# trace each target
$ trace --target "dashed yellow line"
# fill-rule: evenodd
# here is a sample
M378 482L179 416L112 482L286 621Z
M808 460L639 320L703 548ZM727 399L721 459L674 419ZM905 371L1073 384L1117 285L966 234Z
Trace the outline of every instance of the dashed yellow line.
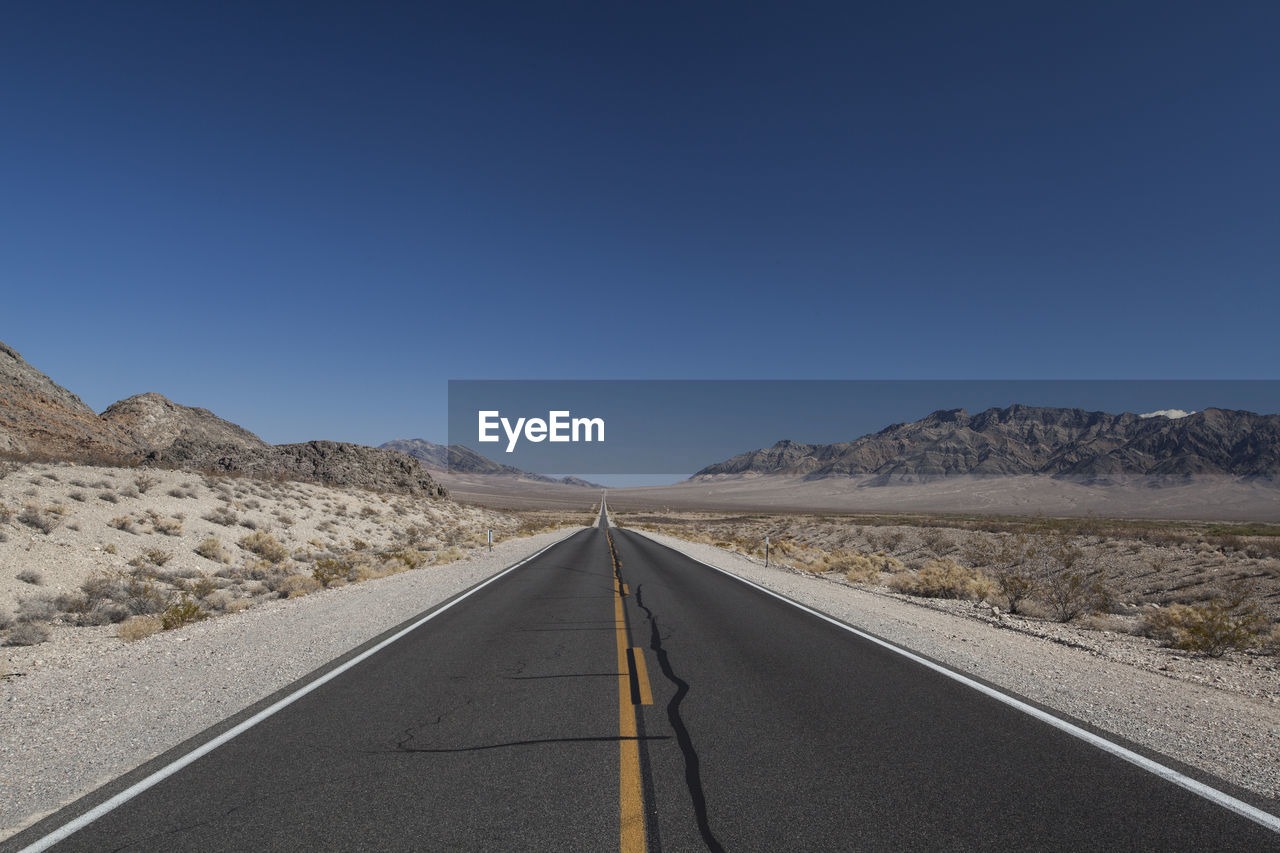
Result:
M629 655L630 648L626 623L623 598L627 593L626 586L621 583L618 572L620 564L613 546L611 534L607 534L614 573L615 632L617 645L620 748L619 765L620 853L645 853L647 847L643 801L643 786L640 767L637 714L637 708L632 699L630 656L635 659L641 698L649 697L647 704L651 703L651 693L643 661L642 650L636 649Z

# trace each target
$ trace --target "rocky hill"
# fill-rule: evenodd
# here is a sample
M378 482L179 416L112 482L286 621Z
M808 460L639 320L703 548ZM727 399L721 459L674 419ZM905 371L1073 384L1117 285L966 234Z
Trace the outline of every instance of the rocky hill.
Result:
M99 457L109 460L132 457L139 451L136 442L117 427L105 422L77 396L54 382L47 376L27 363L17 352L0 341L0 452L56 458L90 459Z
M598 488L598 485L574 476L560 478L529 472L493 461L462 445L455 444L443 445L418 438L392 440L379 445L380 449L391 450L413 457L431 470L453 474L461 474L516 478L535 482L552 483Z
M808 479L873 475L880 484L923 481L956 475L1006 476L1032 473L1097 482L1134 475L1176 478L1204 474L1280 480L1280 416L1211 408L1182 417L1113 414L1075 409L1015 405L1004 409L992 408L972 416L962 409L935 412L918 421L893 426L849 442L817 446L782 440L770 448L744 453L695 473L696 479L773 475L800 476Z
M388 450L331 441L314 441L298 444L270 445L249 431L202 408L182 406L157 393L140 394L115 403L98 416L76 396L24 361L18 353L0 342L0 453L79 461L106 461L299 480L433 496L445 496L445 490L418 461Z

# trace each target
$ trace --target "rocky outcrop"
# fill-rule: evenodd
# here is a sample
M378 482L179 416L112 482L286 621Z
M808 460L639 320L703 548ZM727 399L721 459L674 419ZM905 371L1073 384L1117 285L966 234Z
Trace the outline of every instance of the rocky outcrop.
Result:
M102 419L130 437L135 443L151 452L163 451L182 438L194 443L240 448L244 450L263 450L271 447L253 433L204 409L180 405L157 393L145 393L116 402L102 413Z
M106 423L78 397L27 363L17 351L0 342L0 452L51 458L121 460L136 457L142 450L132 438L115 427Z
M1211 408L1183 417L1147 416L1016 405L970 415L962 409L938 411L918 421L894 425L850 442L813 446L784 440L770 448L745 453L699 471L694 476L702 479L768 475L802 476L808 478L875 475L873 484L923 481L956 475L998 476L1040 474L1098 482L1133 476L1176 478L1198 475L1226 475L1250 478L1280 479L1280 416Z
M332 441L320 441L272 446L245 429L204 409L180 405L155 392L137 395L115 403L98 416L76 396L24 361L18 353L0 342L0 453L56 459L152 465L271 478L305 480L329 485L391 491L428 496L444 496L446 492L416 460L388 450Z

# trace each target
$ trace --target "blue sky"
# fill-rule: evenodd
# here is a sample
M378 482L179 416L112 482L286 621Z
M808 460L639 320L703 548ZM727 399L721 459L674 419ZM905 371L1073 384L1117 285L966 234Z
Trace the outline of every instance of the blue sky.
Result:
M211 409L275 442L328 438L375 444L394 437L445 438L446 380L484 378L1277 378L1280 295L1280 59L1278 3L575 3L8 3L0 36L0 338L96 408L145 390Z

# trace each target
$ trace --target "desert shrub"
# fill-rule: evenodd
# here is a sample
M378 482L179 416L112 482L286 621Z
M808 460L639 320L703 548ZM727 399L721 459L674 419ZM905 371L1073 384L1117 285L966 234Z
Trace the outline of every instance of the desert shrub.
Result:
M351 549L354 551L362 551L370 549L370 544L367 542L358 538L353 538L351 541Z
M323 586L328 587L340 579L345 579L349 574L351 567L344 559L332 557L322 557L317 559L311 575L314 580Z
M949 539L942 529L936 528L925 528L921 534L922 546L936 556L941 557L950 550L951 544Z
M122 622L130 616L128 608L122 604L111 602L105 602L82 611L77 615L76 624L82 626L98 626Z
M166 608L168 603L167 598L163 592L152 579L131 576L124 581L123 594L124 598L123 602L130 612L138 616L160 613Z
M412 549L404 549L389 555L394 559L400 561L408 569L417 569L426 563L428 559L428 555L421 551Z
M131 533L135 532L134 523L132 518L128 516L122 516L113 518L108 521L108 526L122 531Z
M42 594L19 600L16 613L17 621L21 623L30 622L46 621L53 618L58 612L55 597L47 594Z
M177 600L169 604L160 615L160 620L164 630L172 630L193 622L208 618L209 614L191 596L184 592Z
M965 567L946 559L929 560L919 571L894 575L888 583L891 588L907 594L923 597L958 599L981 599L989 595L992 587L991 582L987 576L978 570Z
M99 602L115 600L121 600L125 597L123 580L119 575L114 576L99 572L94 572L79 586L92 606Z
M27 504L17 517L19 521L47 535L62 524L63 520L60 513L44 510L32 504Z
M14 618L11 612L6 609L0 608L0 630L8 630L14 623Z
M139 493L146 493L151 488L159 482L157 478L147 473L143 473L134 478L134 485Z
M216 537L210 536L203 540L193 551L199 555L212 561L227 564L231 562L231 554L224 549L220 540Z
M44 625L30 622L16 624L11 630L5 644L11 646L31 646L41 644L49 638L50 632L48 627Z
M1112 594L1103 572L1088 572L1075 568L1082 554L1081 550L1062 537L1044 544L1040 551L1045 567L1039 586L1039 596L1049 608L1055 619L1062 622L1068 622L1083 614L1105 610L1112 602Z
M224 589L215 589L202 597L202 601L209 609L219 611L225 611L235 599L235 595L230 590Z
M164 535L173 536L177 536L181 535L182 529L182 522L177 519L161 519L154 522L154 527L155 531Z
M310 576L299 574L292 574L285 577L275 586L275 590L283 597L291 598L300 597L319 590L322 586L321 582Z
M1205 601L1193 604L1174 604L1149 614L1143 624L1141 632L1171 647L1202 653L1212 657L1219 657L1229 650L1241 650L1261 642L1269 627L1269 621L1243 587Z
M109 543L101 547L104 553L108 553L114 555L118 555L118 550L117 546L113 543Z
M117 635L126 642L134 642L163 630L163 624L160 618L150 615L143 615L130 618L122 622L117 629Z
M99 499L110 503L115 504L119 502L119 497L113 491L101 491L98 496Z
M438 552L435 557L434 563L439 564L446 564L464 558L464 552L456 546L451 546Z
M78 502L84 502L86 499L86 495L81 491L71 491L68 496L69 498Z
M823 563L823 570L841 572L852 582L864 583L877 581L881 572L901 570L904 566L901 561L889 556L881 554L867 555L837 550L825 556Z
M38 586L43 584L43 576L38 570L28 569L17 572L16 579L22 582Z
M227 507L223 506L215 509L203 516L203 519L222 526L233 526L237 524L238 520L236 513Z
M280 563L286 561L289 557L289 550L270 534L264 531L259 531L242 537L239 541L239 546L273 563Z
M156 567L161 567L171 560L173 556L172 552L156 548L145 549L138 558L139 564L149 564Z
M1017 566L1007 566L996 569L990 573L997 590L1006 600L1009 612L1013 614L1019 613L1023 602L1034 594L1038 586L1037 577Z

